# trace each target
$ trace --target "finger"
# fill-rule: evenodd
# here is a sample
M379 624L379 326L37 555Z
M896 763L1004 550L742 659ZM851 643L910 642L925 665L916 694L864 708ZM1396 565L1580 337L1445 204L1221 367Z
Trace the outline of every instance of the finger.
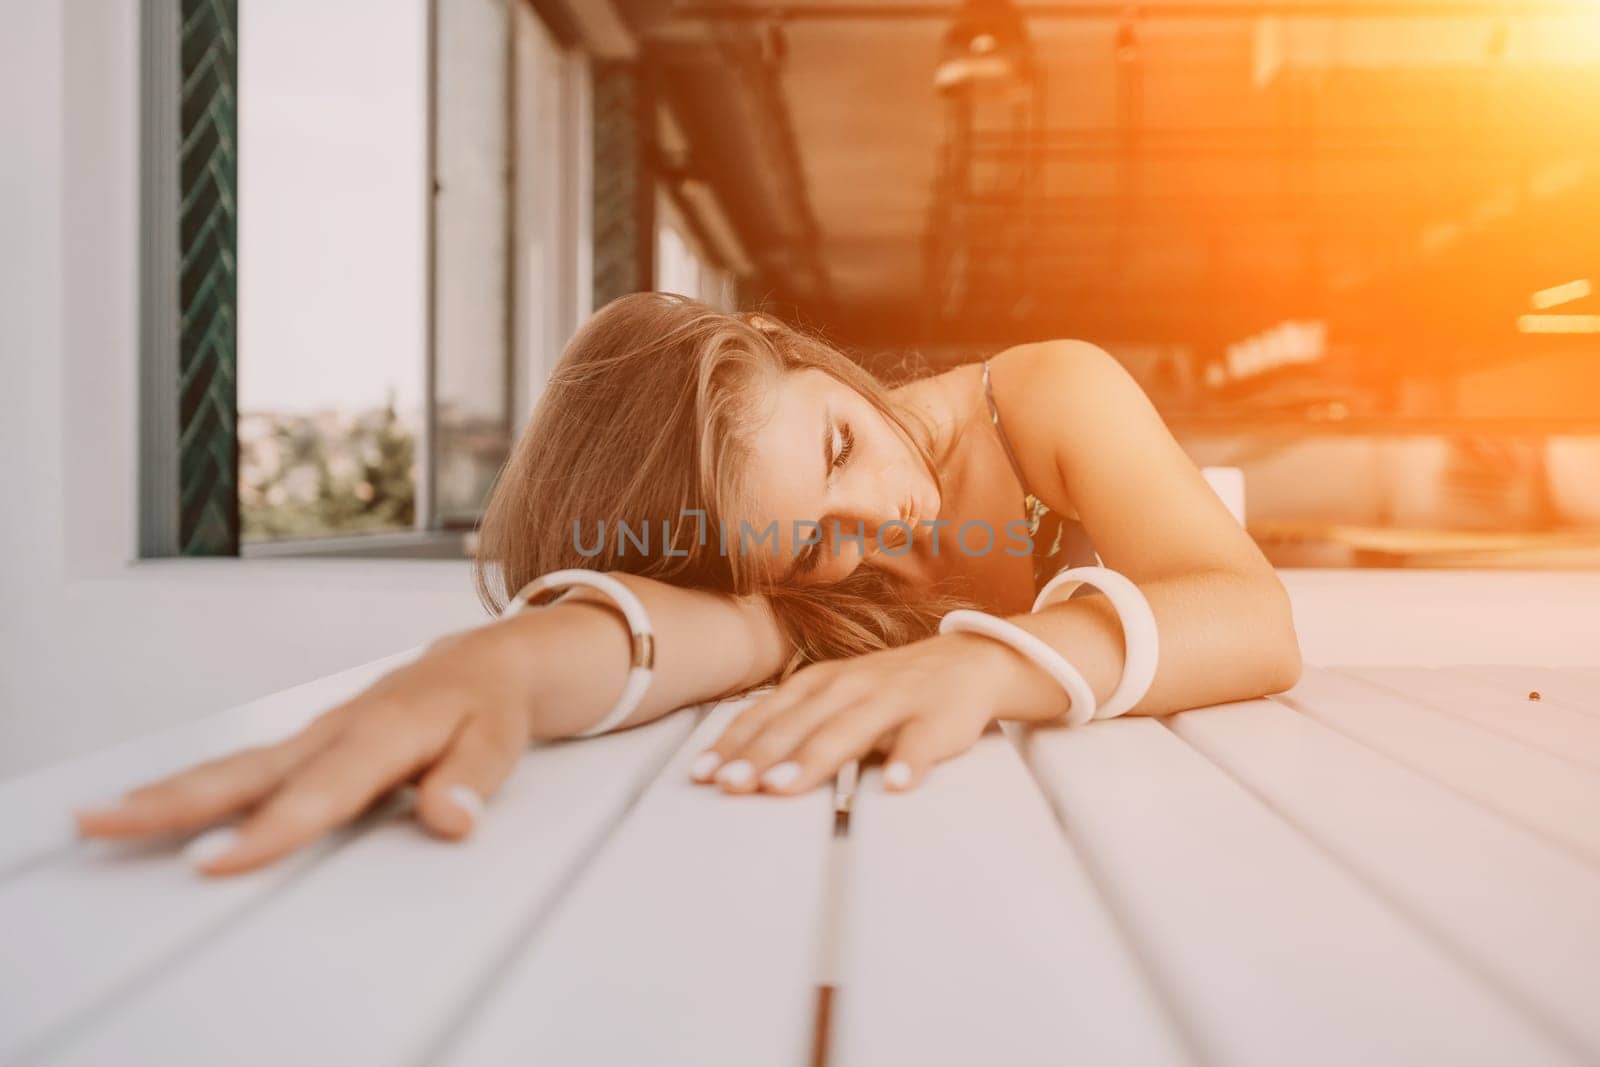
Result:
M845 707L812 732L789 759L769 770L762 783L766 791L783 794L794 794L808 791L833 776L846 761L866 755L881 734L893 728L908 715L897 701L870 698Z
M816 729L839 713L854 700L841 694L824 691L785 709L770 718L742 745L726 753L727 761L717 775L718 782L730 792L751 792L764 782L763 776L777 768L775 782L781 785L785 777L793 773L786 765Z
M284 856L326 832L353 819L391 786L412 776L444 742L428 747L398 731L380 732L369 729L351 729L306 761L238 829L207 836L203 849L190 854L191 861L205 874L233 874L258 867Z
M484 803L499 787L516 764L525 747L525 735L510 718L474 716L465 721L440 760L425 774L418 788L416 816L424 826L443 837L457 840L469 834L482 814Z
M912 788L924 778L929 768L938 762L967 750L980 738L986 723L977 723L970 717L930 714L915 717L902 726L883 770L883 781L887 789L901 791Z
M324 732L307 730L279 744L263 746L207 762L167 778L136 789L110 806L81 808L74 812L79 834L88 837L120 838L189 831L222 819L260 801L282 782L283 778L329 740Z
M714 742L694 760L691 766L691 777L702 782L710 782L726 762L730 754L748 742L768 721L808 697L820 688L822 673L807 669L797 672L767 695L756 700L734 717Z

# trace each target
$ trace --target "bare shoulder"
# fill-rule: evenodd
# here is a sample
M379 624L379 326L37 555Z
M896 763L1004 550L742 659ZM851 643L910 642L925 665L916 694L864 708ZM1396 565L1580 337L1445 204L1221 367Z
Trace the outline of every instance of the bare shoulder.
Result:
M992 391L1025 473L1048 501L1052 492L1066 498L1080 468L1102 452L1108 435L1121 435L1126 428L1154 416L1144 392L1117 359L1100 346L1084 340L1054 339L1015 346L996 354L990 361Z
M1011 346L989 357L992 392L1009 428L1013 422L1031 421L1035 413L1048 418L1062 414L1059 403L1065 395L1093 395L1099 382L1126 375L1114 357L1096 345L1082 340L1048 340ZM981 386L981 362L959 364L942 372L897 387L892 391L903 400L911 401L960 425L979 418L987 422L986 407Z
M1000 403L1002 393L1019 404L1027 404L1031 397L1059 403L1063 392L1075 393L1114 381L1132 381L1121 364L1106 350L1089 341L1074 339L1052 339L1011 346L990 358L991 384Z

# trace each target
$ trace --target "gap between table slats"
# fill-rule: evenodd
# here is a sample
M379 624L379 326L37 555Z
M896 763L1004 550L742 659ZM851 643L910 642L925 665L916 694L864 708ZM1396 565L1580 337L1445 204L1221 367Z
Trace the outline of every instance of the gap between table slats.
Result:
M1473 968L1490 984L1553 1030L1574 1050L1600 1060L1600 1015L1594 1011L1593 987L1600 964L1600 874L1557 846L1385 756L1279 703L1263 700L1184 713L1168 721L1176 733L1254 793Z
M1592 814L1600 810L1600 777L1586 769L1464 719L1365 682L1332 671L1308 668L1296 688L1271 698L1293 707L1343 734L1393 758L1432 779L1508 817L1572 851L1585 862L1600 868L1600 821Z
M1141 955L1150 962L1206 1061L1238 1067L1352 1063L1553 1064L1577 1062L1567 1050L1408 924L1391 907L1232 778L1158 722L1133 718L1094 723L1079 729L1034 729L1026 740L1027 755L1070 837L1117 906Z
M825 889L820 917L814 1012L808 1061L810 1067L830 1067L833 1039L836 997L841 979L840 962L846 890L850 867L852 813L861 782L860 760L851 759L835 775L832 798L832 833L825 866Z

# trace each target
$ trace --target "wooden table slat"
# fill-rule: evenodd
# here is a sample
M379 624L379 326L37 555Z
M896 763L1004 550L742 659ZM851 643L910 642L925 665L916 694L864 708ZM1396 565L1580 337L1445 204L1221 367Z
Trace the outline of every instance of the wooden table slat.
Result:
M321 1063L402 1064L435 1041L468 1006L505 951L512 950L695 725L697 709L686 709L645 726L584 742L535 747L508 778L471 839L455 844L430 837L407 816L375 826L229 925L174 965L141 980L140 990L111 1012L78 1022L72 1042L52 1054L51 1063L108 1063L123 1049L139 1049L141 1060L171 1065L278 1064L299 1061L311 1047ZM191 907L218 887L189 877L168 902L174 913ZM112 910L119 887L111 881L101 887L102 906Z
M1364 667L1342 669L1344 673L1476 723L1488 729L1586 767L1600 774L1600 720L1553 701L1529 701L1525 693L1512 695L1470 676L1444 669L1416 667Z
M1297 686L1277 699L1569 848L1590 863L1600 865L1600 780L1589 770L1444 711L1338 672L1308 668Z
M690 782L687 765L745 703L729 701L718 707L657 779L469 1020L437 1060L453 1064L576 1063L735 1065L805 1062L812 1037L823 894L832 828L832 787L794 797L725 795L717 788Z
M1576 1062L1545 1032L1512 1008L1252 794L1157 721L1134 718L1034 731L1028 742L1029 759L1052 796L1068 833L1084 855L1208 1061L1236 1065L1391 1063L1503 1064Z
M1265 799L1275 810L1397 904L1412 923L1431 931L1553 1028L1568 1043L1600 1061L1600 1013L1596 1013L1592 983L1594 960L1600 960L1600 872L1491 811L1303 715L1272 701L1255 702L1180 714L1171 721L1175 732Z
M876 769L864 774L851 817L840 986L830 1067L870 1067L898 1063L926 1065L1102 1063L1173 1064L1193 1062L1156 988L1140 965L1010 741L997 731L986 735L971 752L934 768L918 789L902 794L884 792Z

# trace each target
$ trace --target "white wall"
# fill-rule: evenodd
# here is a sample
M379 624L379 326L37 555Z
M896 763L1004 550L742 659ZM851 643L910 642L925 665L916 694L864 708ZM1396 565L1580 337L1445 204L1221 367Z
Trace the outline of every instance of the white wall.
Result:
M191 717L414 644L481 619L462 563L294 561L172 561L128 566L134 547L137 251L137 5L86 0L5 0L0 6L0 134L5 160L0 166L0 777Z

